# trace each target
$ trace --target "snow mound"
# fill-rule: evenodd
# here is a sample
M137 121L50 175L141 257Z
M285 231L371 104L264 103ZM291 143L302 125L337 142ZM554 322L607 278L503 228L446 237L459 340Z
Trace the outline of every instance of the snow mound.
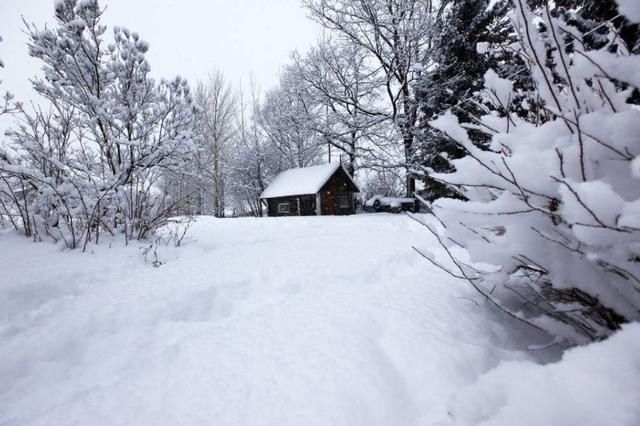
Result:
M605 341L571 349L566 352L560 362L546 365L540 365L525 361L505 362L495 369L481 376L477 383L459 392L452 401L450 411L456 425L508 426L523 423L529 426L552 426L569 425L592 426L612 425L619 426L640 426L640 323L632 323L625 326L622 330Z
M514 344L501 320L488 314L468 286L437 270L413 251L412 245L427 251L423 227L405 216L381 214L343 217L306 217L220 220L200 218L191 230L192 241L182 248L160 247L158 255L163 264L158 269L143 261L139 248L116 241L92 248L94 253L61 250L61 246L33 243L12 233L0 232L0 425L137 425L291 425L320 426L431 425L447 420L447 405L452 394L504 360L531 359L522 349L528 342Z

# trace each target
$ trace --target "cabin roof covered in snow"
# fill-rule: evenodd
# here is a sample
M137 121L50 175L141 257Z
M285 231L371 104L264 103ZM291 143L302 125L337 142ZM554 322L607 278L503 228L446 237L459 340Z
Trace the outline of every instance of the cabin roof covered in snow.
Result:
M320 165L286 170L277 175L259 197L263 199L300 195L316 194L330 178L342 165L338 162ZM350 178L347 172L345 174Z

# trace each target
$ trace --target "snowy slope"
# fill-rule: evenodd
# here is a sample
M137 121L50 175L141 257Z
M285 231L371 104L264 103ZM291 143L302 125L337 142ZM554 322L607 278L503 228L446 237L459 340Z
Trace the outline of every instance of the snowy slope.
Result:
M103 244L91 254L64 251L58 246L31 243L12 233L0 233L0 259L3 275L0 284L0 425L410 425L449 424L451 403L463 419L477 419L477 413L467 414L456 405L457 391L471 392L478 377L505 360L525 362L531 359L521 350L525 342L508 333L502 319L472 302L469 288L430 266L412 251L411 244L428 249L429 241L419 225L404 216L383 215L226 220L200 219L191 232L196 240L182 248L160 248L160 259L165 262L159 269L144 263L139 247Z

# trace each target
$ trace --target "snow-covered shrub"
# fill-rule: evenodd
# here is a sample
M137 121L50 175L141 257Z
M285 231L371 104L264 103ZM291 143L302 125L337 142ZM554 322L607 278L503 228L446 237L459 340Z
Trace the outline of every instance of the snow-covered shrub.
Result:
M520 41L517 48L533 78L538 111L527 119L509 112L512 99L523 97L514 92L512 81L500 78L492 69L485 74L486 101L494 106L474 124L460 125L456 117L448 114L430 123L467 150L468 155L453 162L456 172L449 174L436 174L436 178L463 189L469 201L442 199L435 202L432 208L445 227L441 235L431 228L451 255L456 275L469 281L492 302L512 315L575 341L595 340L608 335L624 321L640 320L640 108L627 102L634 90L640 88L640 56L632 55L611 23L605 22L604 47L591 51L583 42L583 35L552 12L546 1L539 9L531 10L524 0L516 0L512 20ZM492 136L490 146L486 151L475 146L468 130L480 130ZM456 257L454 246L462 246L468 251L472 265Z
M122 233L128 238L143 238L165 223L179 200L171 199L163 189L163 180L167 173L179 171L185 159L191 153L194 105L188 85L184 79L155 82L149 75L150 69L145 57L149 45L135 33L123 28L114 27L114 42L106 45L104 38L106 27L100 23L103 11L96 0L60 0L55 5L56 28L39 29L32 25L27 25L29 54L43 62L44 78L34 79L33 87L49 104L49 111L22 109L20 125L9 133L14 143L0 149L0 205L15 227L30 235L64 240L68 247L85 246L90 239L97 240L101 232Z

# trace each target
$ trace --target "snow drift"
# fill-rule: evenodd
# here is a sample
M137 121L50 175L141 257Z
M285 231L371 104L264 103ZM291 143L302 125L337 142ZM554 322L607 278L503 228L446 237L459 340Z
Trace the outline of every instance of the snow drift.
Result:
M516 424L525 424L532 426L565 425L598 426L604 425L633 426L640 424L640 323L633 323L626 326L606 341L568 350L560 362L544 365L540 365L529 362L505 362L495 369L481 376L475 384L459 392L452 401L450 409L456 425L506 426Z

